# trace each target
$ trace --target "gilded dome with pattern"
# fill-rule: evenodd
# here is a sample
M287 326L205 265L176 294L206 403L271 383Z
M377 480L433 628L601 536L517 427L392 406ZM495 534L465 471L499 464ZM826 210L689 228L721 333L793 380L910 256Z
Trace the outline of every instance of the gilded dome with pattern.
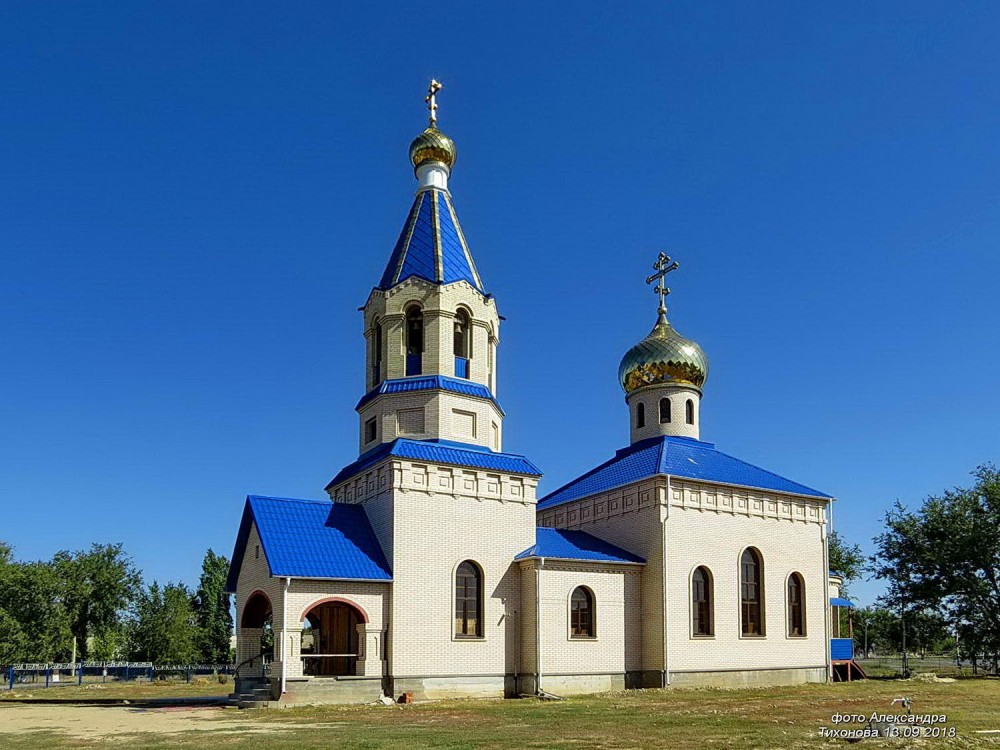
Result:
M680 335L667 321L665 313L661 310L656 324L647 337L629 350L623 358L619 367L619 380L627 394L646 385L657 384L688 386L701 389L706 381L709 367L707 356L698 344Z
M436 161L444 163L450 170L453 166L457 156L457 149L453 140L435 127L428 127L411 142L409 153L414 168L427 161Z

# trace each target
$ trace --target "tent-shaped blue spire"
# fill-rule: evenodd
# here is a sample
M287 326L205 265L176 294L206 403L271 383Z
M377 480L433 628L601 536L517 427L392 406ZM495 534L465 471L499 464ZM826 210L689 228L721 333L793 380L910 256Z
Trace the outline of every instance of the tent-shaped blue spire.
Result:
M415 276L440 285L465 280L480 292L485 293L448 192L437 188L429 188L418 192L379 284L379 289L388 289L410 277Z

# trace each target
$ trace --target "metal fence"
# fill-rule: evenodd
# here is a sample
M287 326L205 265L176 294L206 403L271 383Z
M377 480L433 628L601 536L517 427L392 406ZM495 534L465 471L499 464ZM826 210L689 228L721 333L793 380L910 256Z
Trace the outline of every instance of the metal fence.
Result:
M871 655L866 659L859 648L856 652L855 661L869 674L880 674L884 675L916 673L933 673L941 675L964 675L989 674L992 670L992 657L978 657L975 661L965 656L960 657L954 653L928 654L910 653L905 655L897 653Z
M210 675L232 675L235 668L232 664L155 665L150 662L78 662L74 663L31 664L15 664L2 667L3 682L0 689L14 690L19 687L46 688L70 685L77 686L88 684L141 680L150 681L170 679L191 682L194 677Z

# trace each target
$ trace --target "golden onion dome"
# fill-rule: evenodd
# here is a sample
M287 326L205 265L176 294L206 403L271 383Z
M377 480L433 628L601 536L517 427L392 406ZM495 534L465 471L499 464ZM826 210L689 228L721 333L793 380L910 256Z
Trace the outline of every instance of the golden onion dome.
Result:
M444 163L450 170L453 166L457 157L457 149L453 140L435 127L429 126L411 142L409 151L410 159L415 168L426 161L436 161Z
M627 394L646 385L657 384L687 386L701 389L706 381L709 367L707 356L698 344L680 335L667 320L665 311L661 308L657 322L646 338L631 348L622 358L619 368L619 381Z

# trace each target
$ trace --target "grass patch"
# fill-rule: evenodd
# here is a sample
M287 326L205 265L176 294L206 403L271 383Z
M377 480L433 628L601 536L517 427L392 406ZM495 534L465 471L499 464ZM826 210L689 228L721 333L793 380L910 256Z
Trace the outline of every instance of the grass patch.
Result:
M218 711L219 717L267 734L234 732L189 732L162 737L138 734L127 738L128 748L230 748L234 750L297 750L338 747L380 750L433 748L443 750L497 750L509 748L626 750L668 747L695 750L735 747L747 750L845 748L845 741L820 738L818 728L830 725L833 713L893 712L889 702L900 695L912 698L914 713L946 714L958 735L955 739L865 740L862 747L1000 748L1000 735L976 735L975 730L1000 729L1000 680L970 679L947 683L913 681L867 681L858 683L753 689L678 689L635 691L574 698L557 703L532 700L460 700L404 706L321 706L257 712ZM91 747L91 742L46 734L43 745L48 748ZM23 734L18 747L43 747L24 742ZM0 706L0 728L5 708Z
M180 681L159 681L137 680L125 682L119 681L85 684L81 686L74 685L57 685L45 689L44 684L18 684L13 691L0 689L0 704L10 699L62 700L69 701L97 699L136 699L221 696L231 694L233 689L232 681L221 685L216 678L194 678L191 683Z

